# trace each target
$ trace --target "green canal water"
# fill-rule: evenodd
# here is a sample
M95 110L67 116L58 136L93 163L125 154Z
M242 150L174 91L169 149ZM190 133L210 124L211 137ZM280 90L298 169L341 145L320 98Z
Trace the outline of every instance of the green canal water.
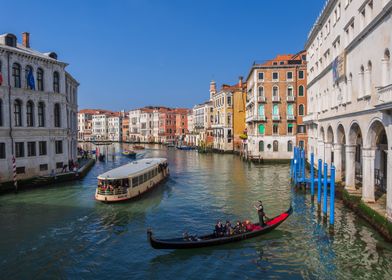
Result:
M116 146L114 157L110 156L107 163L98 162L88 175L81 181L1 196L0 201L0 279L56 279L60 278L77 279L101 279L105 278L124 279L352 279L392 279L392 244L385 242L382 237L338 201L336 207L336 222L334 235L330 234L328 227L317 214L316 208L308 194L293 191L289 184L289 165L268 165L258 166L242 162L236 155L200 154L193 151L180 151L155 145L149 147L137 157L168 157L171 174L170 178L155 190L137 201L119 204L104 204L94 200L97 174L128 162L121 154L121 146ZM258 219L252 204L256 199L262 199L268 216L274 216L287 209L292 202L294 214L276 230L266 235L243 242L217 247L185 251L177 250L153 250L146 240L146 228L152 227L156 236L164 238L182 235L184 230L199 234L212 231L216 219Z

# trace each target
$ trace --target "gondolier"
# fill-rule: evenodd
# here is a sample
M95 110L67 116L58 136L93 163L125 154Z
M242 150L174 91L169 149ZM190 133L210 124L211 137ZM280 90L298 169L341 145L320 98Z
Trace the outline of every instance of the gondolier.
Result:
M264 221L265 214L264 212L264 208L262 204L262 202L260 199L257 204L253 206L256 208L259 218L259 222L262 227L264 227L266 225Z

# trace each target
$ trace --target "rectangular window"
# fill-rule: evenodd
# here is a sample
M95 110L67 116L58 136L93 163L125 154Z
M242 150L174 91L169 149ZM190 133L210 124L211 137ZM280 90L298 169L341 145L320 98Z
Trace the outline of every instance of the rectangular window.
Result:
M40 156L45 155L47 155L47 142L45 141L40 141L39 144L39 154Z
M0 143L0 159L5 159L6 157L5 143Z
M291 72L287 72L287 80L292 80L293 78L293 73Z
M287 130L288 134L293 134L293 124L288 124L288 129Z
M59 169L59 168L63 168L63 162L57 162L56 164L56 168Z
M304 72L305 71L301 70L299 72L299 79L304 79Z
M133 178L132 179L132 187L137 187L139 185L138 178L139 177L135 177Z
M24 157L24 142L16 142L15 145L15 156L18 157Z
M278 80L279 77L278 72L273 72L272 77L273 80Z
M36 142L27 142L28 154L29 157L34 156L36 156Z
M22 167L17 167L16 169L16 173L19 174L24 174L25 172L25 167L24 166Z
M258 79L260 80L264 80L264 74L265 73L261 72L259 73L258 74Z
M56 154L62 154L63 152L63 143L60 139L60 141L55 141L55 150Z
M41 164L39 168L40 168L40 171L47 171L48 169L48 164Z
M274 124L273 127L273 134L276 135L280 132L278 132L279 129L278 124Z
M297 128L297 133L306 133L306 126L304 125L298 125Z

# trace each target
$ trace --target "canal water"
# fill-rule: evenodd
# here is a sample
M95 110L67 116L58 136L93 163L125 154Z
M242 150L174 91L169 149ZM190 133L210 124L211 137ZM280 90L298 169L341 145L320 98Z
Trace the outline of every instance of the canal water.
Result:
M105 171L130 161L121 155L121 147L117 145L106 163L98 162L88 175L82 181L0 196L0 279L43 279L66 278L100 279L112 277L118 279L277 279L392 279L392 244L385 242L382 237L338 201L336 208L336 223L333 236L329 232L328 227L317 214L316 208L309 196L292 190L289 184L289 165L265 165L261 166L245 163L234 155L200 154L194 151L181 151L152 144L137 157L168 157L171 174L170 178L155 190L135 202L118 204L104 204L94 200L97 175ZM287 209L291 203L294 209L293 215L276 230L266 235L243 242L217 247L185 251L177 250L153 250L147 242L146 229L151 227L158 238L181 236L185 230L191 233L211 232L217 219L236 220L250 218L257 221L257 215L252 205L258 198L263 200L267 216L274 216Z

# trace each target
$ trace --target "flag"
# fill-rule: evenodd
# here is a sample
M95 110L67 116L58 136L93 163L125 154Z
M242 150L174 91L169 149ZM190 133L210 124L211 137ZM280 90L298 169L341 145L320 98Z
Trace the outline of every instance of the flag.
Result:
M32 69L31 68L28 74L27 79L28 87L33 90L35 90L35 82Z
M0 71L0 87L2 85L3 81L2 73Z

